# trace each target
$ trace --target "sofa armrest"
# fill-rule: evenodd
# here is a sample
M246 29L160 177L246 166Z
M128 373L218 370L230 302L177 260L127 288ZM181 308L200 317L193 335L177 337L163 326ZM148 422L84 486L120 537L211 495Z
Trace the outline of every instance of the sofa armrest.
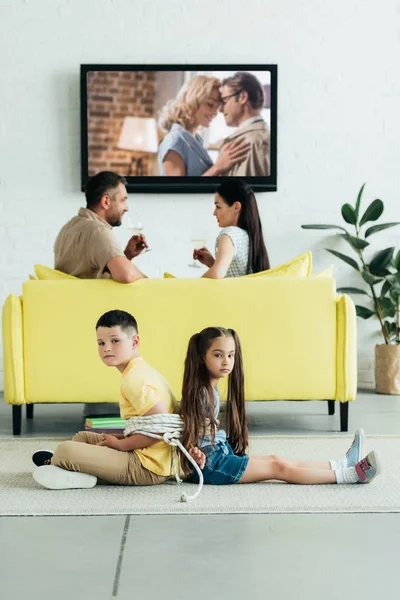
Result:
M18 405L25 404L25 383L24 372L23 347L22 300L14 294L10 294L3 305L2 318L3 354L4 380L4 397L7 404Z
M356 319L356 313L354 304L350 297L345 295L337 295L337 356L336 360L337 372L337 379L335 400L342 402L347 402L355 399L357 390L357 342Z

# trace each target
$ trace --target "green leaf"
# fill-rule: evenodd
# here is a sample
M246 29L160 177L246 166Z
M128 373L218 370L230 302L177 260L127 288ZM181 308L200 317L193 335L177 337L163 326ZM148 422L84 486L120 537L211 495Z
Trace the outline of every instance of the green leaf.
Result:
M362 272L362 278L370 285L374 285L382 281L382 278L378 277L376 277L373 275L368 271L364 269Z
M359 266L355 260L339 252L329 249L325 249L329 252L335 256L339 258L351 266L358 271L360 271L360 270Z
M390 292L389 293L391 298L397 307L400 294L400 290L396 288L391 288Z
M358 288L352 287L339 287L341 288L337 288L337 292L347 294L363 294L368 296L368 293L364 290Z
M383 250L377 253L372 260L369 266L369 270L373 275L382 276L388 274L383 271L389 266L392 260L394 250L394 246Z
M394 259L394 268L398 271L400 271L400 249Z
M345 221L350 224L355 225L357 224L357 216L354 209L353 208L350 204L347 203L342 206L341 211L342 216Z
M335 225L319 224L305 224L307 225L302 225L300 226L304 229L314 229L319 230L334 229L338 229L343 231L347 233L346 229L340 226Z
M361 200L365 185L367 184L365 182L360 189L357 199L355 209L355 211L357 219L358 219Z
M395 343L396 341L396 324L393 322L388 321L384 321L385 326L386 324L386 329L388 333L388 337L389 343Z
M393 318L395 315L396 309L395 304L390 298L386 297L381 300L381 305L382 311L384 318Z
M389 223L383 224L373 226L367 229L365 233L365 238L366 238L373 234L386 229L396 226L400 224L400 222L393 222Z
M367 319L374 315L375 315L375 311L369 309L365 307L359 305L355 305L356 311L357 316L358 316L364 319Z
M366 242L366 241L351 235L347 234L339 234L339 236L346 240L351 246L354 250L359 251L357 250L362 250L366 247L369 246L369 242Z
M384 323L390 336L392 336L395 334L396 330L396 324L393 322L386 320L385 319Z
M387 293L391 288L391 284L390 282L386 280L383 285L381 289L381 293L380 295L381 299L384 298Z
M360 221L360 227L369 221L376 221L380 217L384 210L384 206L383 202L379 199L375 199L368 207Z

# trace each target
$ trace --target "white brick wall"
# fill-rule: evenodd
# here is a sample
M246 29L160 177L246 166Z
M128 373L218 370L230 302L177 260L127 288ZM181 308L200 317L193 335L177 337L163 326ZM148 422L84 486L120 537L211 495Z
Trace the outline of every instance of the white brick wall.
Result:
M341 244L315 232L301 231L302 222L340 222L340 205L346 201L353 202L361 184L367 180L366 198L380 197L386 202L386 220L399 220L400 92L400 71L397 64L400 53L400 6L397 0L338 0L334 2L326 0L170 0L34 0L1 0L0 5L0 154L0 302L11 292L19 293L35 262L52 265L52 244L59 229L84 203L80 187L79 128L79 63L223 62L267 62L279 64L278 193L257 195L272 264L276 265L310 248L313 252L316 271L334 262L323 249L327 245L339 248ZM159 196L131 195L131 212L140 211L153 250L137 262L152 277L167 269L181 276L199 275L187 267L192 232L186 223L204 222L210 246L218 230L212 219L212 196ZM359 321L359 383L372 384L373 344L380 339L374 335L375 325ZM338 262L336 274L339 285L356 284L355 272ZM376 247L398 243L400 229L376 235ZM128 238L128 229L123 226L116 232L122 241Z

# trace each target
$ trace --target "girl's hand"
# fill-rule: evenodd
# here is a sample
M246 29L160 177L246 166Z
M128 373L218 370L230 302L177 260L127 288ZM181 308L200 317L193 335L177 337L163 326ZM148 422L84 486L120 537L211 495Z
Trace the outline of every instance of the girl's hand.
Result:
M214 166L217 167L219 173L222 174L231 169L234 165L243 161L247 156L250 150L251 144L240 138L239 138L222 147Z
M101 434L101 441L96 444L100 446L105 446L112 449L119 450L120 450L120 440L115 436L111 434L103 434L105 433Z
M205 466L206 456L199 448L195 447L189 451L189 453L196 463L197 463L201 470L203 470L204 466Z
M196 260L205 265L209 268L213 265L215 261L213 257L209 251L206 247L201 247L203 248L196 249L194 250L193 255L193 259Z

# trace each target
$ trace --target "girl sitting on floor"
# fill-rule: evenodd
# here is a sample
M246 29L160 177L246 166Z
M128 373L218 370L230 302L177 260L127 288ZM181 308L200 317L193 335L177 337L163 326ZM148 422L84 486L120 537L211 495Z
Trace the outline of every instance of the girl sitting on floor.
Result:
M239 483L252 483L271 479L300 484L334 484L369 483L381 470L378 455L373 449L363 458L364 432L360 429L356 432L353 442L343 459L327 461L308 461L290 460L274 455L257 456L245 454L248 444L248 433L245 409L243 364L240 342L235 330L218 327L209 327L194 335L190 339L185 362L181 407L181 415L184 422L182 442L202 469L205 484L219 485ZM228 375L227 432L219 428L218 416L220 408L220 398L217 386L220 380ZM189 481L198 483L198 476L186 459L182 456L182 468Z

